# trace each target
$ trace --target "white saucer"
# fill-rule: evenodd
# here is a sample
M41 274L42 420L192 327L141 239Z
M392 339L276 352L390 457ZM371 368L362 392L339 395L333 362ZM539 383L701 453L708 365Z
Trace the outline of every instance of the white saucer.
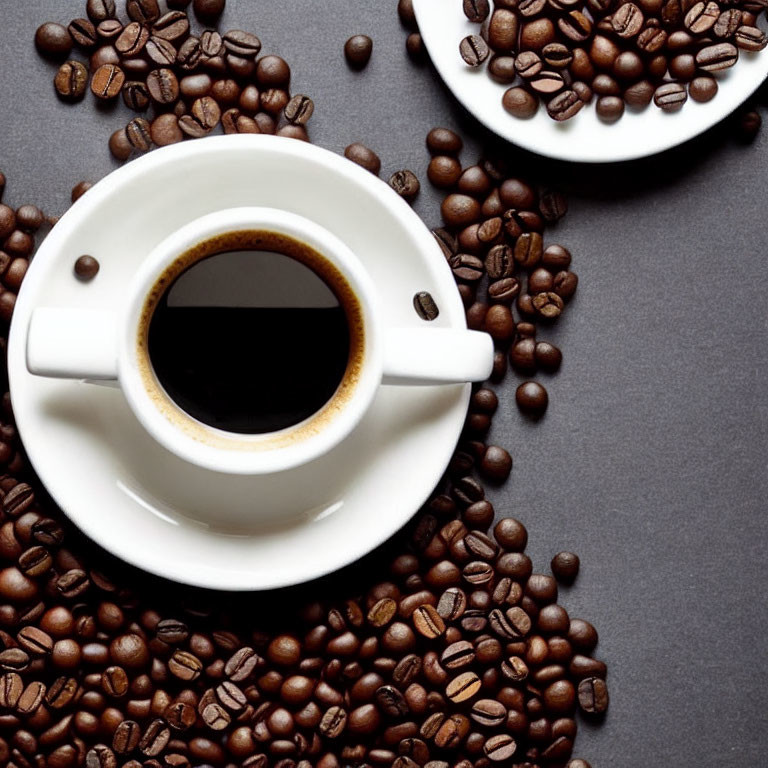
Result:
M194 585L235 590L275 588L314 578L354 561L387 539L411 517L433 489L447 465L463 425L471 386L382 387L361 426L331 453L295 471L255 477L221 475L186 464L155 443L133 415L119 389L78 382L40 378L28 374L25 363L26 334L31 310L39 305L103 308L128 281L145 253L177 227L209 212L240 205L265 205L283 208L314 220L336 234L358 255L382 292L388 322L402 326L424 326L412 307L415 292L428 289L441 309L435 326L466 328L464 312L449 269L435 241L415 213L384 183L342 157L296 140L259 135L214 137L161 149L126 165L96 185L56 225L32 261L16 306L9 343L8 366L16 420L30 460L49 492L76 525L110 552L153 573ZM91 283L81 283L73 275L74 260L85 252L98 258L102 269ZM253 524L245 530L232 527L241 508L253 509Z
M468 21L458 0L414 0L413 4L421 35L436 69L453 94L480 122L506 140L544 156L576 162L607 162L628 160L651 155L678 145L697 136L726 117L752 95L768 75L768 49L759 53L740 52L739 62L718 79L720 88L714 99L703 105L689 99L679 112L667 113L652 104L640 112L627 109L623 117L614 124L606 124L596 116L595 99L570 120L560 123L548 117L543 103L533 118L526 120L513 117L502 107L501 98L508 86L497 83L488 76L484 67L469 68L459 54L459 42L469 34L478 34L479 26Z

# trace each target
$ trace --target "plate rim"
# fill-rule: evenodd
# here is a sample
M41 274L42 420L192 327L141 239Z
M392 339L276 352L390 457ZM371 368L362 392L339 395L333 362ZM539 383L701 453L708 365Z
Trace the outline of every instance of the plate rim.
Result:
M456 81L465 77L461 67L450 67L451 53L455 55L455 64L459 63L458 45L460 38L454 41L443 45L438 44L438 32L431 23L432 19L446 18L444 0L412 0L421 35L433 66L452 95L473 117L494 134L518 147L547 158L575 163L600 164L631 161L654 156L690 141L721 122L752 96L768 77L768 49L752 54L740 50L740 60L727 74L727 81L718 79L718 94L710 101L701 105L689 98L679 112L667 113L651 105L640 111L626 110L624 116L615 124L602 123L595 113L594 100L569 121L558 123L547 116L541 105L535 117L528 120L515 118L504 111L501 105L501 95L508 86L493 82L484 71L473 71L466 68L466 87L456 87ZM606 157L578 146L568 134L568 125L590 115L590 128L604 133L600 138L616 144L623 123L644 121L654 108L659 115L651 121L670 120L697 113L698 119L691 118L684 123L687 128L670 133L661 130L662 139L645 144L630 140L624 142L624 151L615 150ZM498 93L497 102L489 112L474 101L469 78L482 75ZM459 5L454 3L457 16L456 25L463 19ZM744 64L751 74L756 71L759 76L750 79L744 75ZM644 130L641 135L653 140L655 130ZM508 131L500 127L501 120L511 121ZM514 126L522 126L522 137L514 135ZM553 130L560 131L556 140L547 137ZM604 151L606 141L594 145ZM539 131L531 130L529 126L538 126ZM537 141L537 132L542 138Z

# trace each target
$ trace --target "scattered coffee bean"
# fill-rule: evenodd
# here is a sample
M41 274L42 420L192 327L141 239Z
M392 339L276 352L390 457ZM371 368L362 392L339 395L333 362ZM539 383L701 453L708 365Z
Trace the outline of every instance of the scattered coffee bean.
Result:
M412 171L406 169L393 173L388 182L391 188L395 190L400 196L408 202L412 202L416 197L420 190L420 184L418 179Z
M37 30L35 34L35 44L39 52L44 55L53 58L64 58L71 52L73 45L73 40L67 28L60 24L52 22L48 22L41 25Z
M351 37L347 40L344 46L344 54L349 66L355 69L362 69L366 67L371 57L373 49L373 40L367 35L358 34Z
M347 146L344 151L344 156L348 159L369 171L375 175L378 175L381 167L381 162L377 154L360 143L354 143Z
M215 23L225 10L226 0L193 0L193 9L196 16L199 20L205 23Z
M536 382L532 381L527 381L520 385L517 389L515 394L516 402L521 411L533 417L540 417L546 410L548 403L548 396L545 388Z

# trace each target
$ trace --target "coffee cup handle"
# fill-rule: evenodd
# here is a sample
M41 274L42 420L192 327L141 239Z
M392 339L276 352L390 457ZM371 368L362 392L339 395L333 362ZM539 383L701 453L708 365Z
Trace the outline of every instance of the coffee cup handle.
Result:
M26 362L29 372L35 375L54 378L98 380L116 380L118 376L118 347L117 314L107 311L40 307L32 312L27 335Z
M385 331L384 344L384 367L383 384L404 385L427 385L484 381L490 376L493 366L494 349L491 337L485 332L444 328L396 328Z

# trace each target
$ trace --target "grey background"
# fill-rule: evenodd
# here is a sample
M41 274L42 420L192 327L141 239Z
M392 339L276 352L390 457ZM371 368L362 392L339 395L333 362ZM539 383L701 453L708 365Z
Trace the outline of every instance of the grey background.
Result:
M721 126L690 145L646 161L610 167L578 167L544 161L511 147L507 153L515 165L570 192L570 214L548 237L571 248L581 285L566 317L549 336L564 348L563 371L546 382L552 399L546 418L536 426L522 421L510 401L517 379L510 375L492 439L512 450L516 463L511 481L492 495L499 509L519 516L528 526L535 565L542 570L562 547L579 552L583 566L578 582L563 598L570 613L592 619L602 635L598 653L609 662L612 704L603 728L583 728L576 750L596 767L663 765L723 768L768 765L768 698L766 597L766 450L768 428L765 294L767 287L765 216L767 131L750 147L735 144L729 126ZM425 133L434 125L447 125L473 137L461 157L470 165L483 132L460 111L429 66L415 67L407 58L394 0L229 0L223 27L239 26L259 33L266 51L285 55L293 69L292 90L312 95L318 106L309 127L313 141L334 151L361 140L381 154L384 176L407 166L426 179ZM90 98L76 108L57 103L51 83L55 68L37 57L31 41L37 24L49 19L65 22L84 11L84 3L67 0L0 0L0 166L10 179L6 197L16 205L29 200L55 214L65 211L74 182L99 178L114 167L105 144L110 133L128 114L96 110ZM364 73L350 73L341 55L344 40L359 31L375 38L374 58ZM436 194L425 183L416 208L433 227L439 222Z

